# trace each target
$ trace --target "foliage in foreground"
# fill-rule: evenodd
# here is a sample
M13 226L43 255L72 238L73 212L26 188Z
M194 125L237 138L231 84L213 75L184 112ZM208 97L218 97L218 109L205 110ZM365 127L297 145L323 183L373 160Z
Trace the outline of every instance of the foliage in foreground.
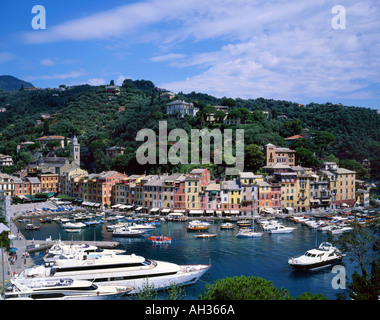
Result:
M212 285L207 285L205 294L199 296L199 300L294 300L290 295L288 290L284 288L279 289L274 286L273 282L257 277L252 276L248 277L244 276L230 278L229 277L215 281ZM302 295L295 298L297 300L327 300L327 298L320 294L303 293Z

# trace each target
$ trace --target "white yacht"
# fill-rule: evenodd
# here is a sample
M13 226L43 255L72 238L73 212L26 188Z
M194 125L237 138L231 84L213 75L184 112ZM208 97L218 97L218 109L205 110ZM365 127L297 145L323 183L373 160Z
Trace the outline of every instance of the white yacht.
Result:
M68 229L80 229L86 227L86 225L84 223L80 222L68 222L64 224L63 223L62 227Z
M294 231L296 229L293 227L286 227L282 225L277 225L277 226L269 231L270 233L275 234L286 233L290 233Z
M334 226L334 227L328 230L331 234L335 235L344 233L345 232L353 230L353 228L348 226Z
M122 227L124 228L120 228L114 229L112 235L115 237L139 237L143 236L146 230L144 229L133 229L129 227Z
M99 286L89 281L66 279L52 279L48 280L44 279L20 279L16 278L11 280L10 284L6 288L5 293L5 300L75 300L102 299L124 295L133 290L133 288L125 286L104 285Z
M297 269L309 269L316 268L332 264L341 260L344 255L340 253L340 251L330 243L324 242L317 248L309 250L303 255L299 257L289 259L288 262L291 266Z
M88 256L92 254L99 255L106 255L121 254L125 253L125 250L113 249L101 249L96 246L83 243L81 244L66 244L59 240L54 243L47 252L43 259L46 263L47 262L57 259L67 259L74 258L78 253L85 254Z
M239 237L260 237L264 234L261 232L255 232L254 230L250 228L245 228L247 229L241 228L243 229L240 229L236 236Z
M18 280L43 279L64 279L85 280L90 281L98 285L128 286L134 288L130 293L136 293L147 284L157 290L165 289L176 284L181 285L190 285L195 283L212 265L179 265L163 261L149 260L135 254L127 255L119 255L105 256L93 254L89 256L78 253L75 258L69 259L57 259L49 263L45 263L45 266L40 266L25 270L18 276Z

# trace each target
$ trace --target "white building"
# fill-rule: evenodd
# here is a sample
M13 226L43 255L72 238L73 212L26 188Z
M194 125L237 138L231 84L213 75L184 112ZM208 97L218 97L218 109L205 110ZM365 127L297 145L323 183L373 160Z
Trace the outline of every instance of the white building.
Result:
M177 100L167 104L167 109L166 113L169 114L173 115L178 114L183 118L186 114L194 117L198 113L199 109L200 108L194 107L193 103L188 103L182 100Z

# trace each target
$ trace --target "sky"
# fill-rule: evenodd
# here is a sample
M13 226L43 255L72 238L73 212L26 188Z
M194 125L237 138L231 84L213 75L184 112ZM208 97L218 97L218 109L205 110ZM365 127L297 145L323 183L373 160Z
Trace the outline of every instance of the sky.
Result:
M41 88L54 88L61 84L75 85L87 83L93 85L108 84L111 80L120 85L125 78L151 80L156 86L175 92L201 92L216 96L248 99L263 98L289 101L307 104L311 102L322 103L329 102L376 109L380 109L380 5L378 0L355 1L351 0L190 0L157 0L133 1L109 0L105 1L69 0L62 1L50 0L0 0L0 75L12 75ZM34 29L32 21L41 24L40 11L31 12L35 4L45 7L46 29Z

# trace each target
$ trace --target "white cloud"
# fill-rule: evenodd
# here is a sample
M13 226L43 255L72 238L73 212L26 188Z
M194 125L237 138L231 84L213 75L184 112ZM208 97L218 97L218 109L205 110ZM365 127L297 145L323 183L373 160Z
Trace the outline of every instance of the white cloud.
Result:
M15 55L9 52L0 52L0 64L10 61L14 60L15 59Z
M128 50L133 54L133 44L137 42L150 42L160 51L153 54L150 61L182 69L181 75L188 69L192 75L158 85L174 91L200 91L221 96L262 97L295 100L305 97L325 97L348 96L373 84L378 83L380 59L378 54L380 47L378 34L380 29L380 10L376 0L364 0L360 2L349 0L343 1L347 14L345 30L334 30L331 25L333 3L329 0L306 1L302 0L279 0L275 1L261 0L192 0L149 0L126 5L110 10L50 27L43 33L31 32L24 35L29 43L45 43L66 40L79 41L97 39L112 41L129 44Z
M55 64L55 63L52 59L48 58L41 60L40 63L41 64L45 66L54 66Z
M73 71L65 73L55 74L44 75L32 76L28 76L24 77L26 81L35 80L50 80L59 79L63 80L73 78L77 78L88 74L88 73L82 70L78 70L80 71Z
M178 54L173 53L169 54L152 57L150 60L154 62L159 62L175 60L182 59L186 57L186 55L182 54Z
M87 82L88 84L93 86L104 85L106 84L106 80L102 78L89 78Z

